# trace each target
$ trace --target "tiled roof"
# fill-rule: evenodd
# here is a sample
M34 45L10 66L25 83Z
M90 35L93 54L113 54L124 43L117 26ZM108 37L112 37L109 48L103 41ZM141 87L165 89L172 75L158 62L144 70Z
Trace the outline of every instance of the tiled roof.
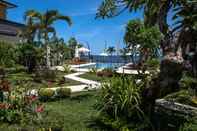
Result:
M5 24L19 27L25 27L25 25L20 23L15 22L3 19L0 18L0 24Z
M23 24L18 23L6 20L4 20L0 19L0 34L5 35L16 36L18 32L18 30L25 27L25 25Z
M16 5L11 3L4 0L0 0L0 4L6 5L8 9L9 8L14 8L18 6Z

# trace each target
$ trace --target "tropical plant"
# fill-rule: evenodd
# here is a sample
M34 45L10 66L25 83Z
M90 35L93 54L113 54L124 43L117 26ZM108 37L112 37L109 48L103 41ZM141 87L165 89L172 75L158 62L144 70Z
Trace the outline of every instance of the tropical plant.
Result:
M70 53L71 49L70 51L69 47L65 44L63 39L59 39L57 38L49 43L52 43L50 44L51 52L51 57L52 65L62 65L66 59L71 58Z
M28 87L29 87L28 83L20 82L19 81L19 85L14 88L12 88L4 101L0 103L0 111L1 117L0 121L6 123L15 123L26 124L26 122L30 123L36 121L38 117L37 116L37 109L41 107L38 104L37 97L35 96L27 96L26 92Z
M133 129L137 129L144 128L139 126L139 125L148 124L144 114L142 110L140 109L141 101L141 95L142 87L140 84L136 84L135 80L129 77L123 76L121 77L115 77L110 80L107 82L102 84L101 89L99 95L99 100L96 106L99 111L98 120L100 117L100 122L101 122L105 125L110 127L115 130L128 129L126 130Z
M64 64L63 66L65 71L63 72L67 73L70 73L71 71L71 66L67 64Z
M0 42L0 66L8 67L12 67L16 62L16 54L14 45L10 43Z
M186 121L182 127L180 127L179 131L196 131L197 129L197 118L195 117L193 118L191 118L187 123Z
M77 40L73 37L71 37L68 42L68 46L70 49L71 58L74 58L75 54L75 51L78 44Z
M154 27L146 27L143 23L142 21L138 20L133 20L129 21L126 28L126 32L124 38L124 40L129 50L135 54L138 52L140 52L140 61L138 62L142 63L150 59L155 58L158 56L158 53L160 41L162 37L162 36L158 28Z
M25 13L25 20L26 20L28 24L30 20L34 24L32 24L36 29L38 33L39 37L40 35L42 39L43 39L46 46L47 51L46 52L46 57L47 67L50 67L51 63L50 62L50 49L49 44L50 34L52 33L54 37L56 33L54 26L53 28L53 23L57 21L58 20L63 20L70 25L72 24L70 17L68 16L61 15L57 10L49 10L43 13L41 13L37 11L33 10L30 10ZM31 29L31 24L30 27Z
M19 45L18 44L17 51L18 59L18 63L19 63L24 66L28 68L28 72L32 72L35 68L37 64L36 65L37 59L36 61L37 55L36 47L33 44L23 43Z
M97 14L97 18L109 18L114 17L121 14L123 12L127 10L131 12L136 11L142 9L144 12L144 19L145 25L149 27L153 26L158 25L160 30L164 35L164 37L160 44L163 51L164 55L170 51L174 50L177 46L175 45L182 45L182 48L188 47L184 45L190 44L189 48L196 47L194 43L196 43L197 40L194 38L196 33L196 20L195 22L196 16L196 8L197 4L196 4L195 0L141 0L104 0L98 10ZM174 22L178 21L178 25L173 29L175 30L179 29L180 35L178 35L178 41L173 41L176 39L177 35L173 35L173 31L170 30L171 27L168 25L168 21L170 12L176 16L171 20ZM184 48L183 51L185 50Z
M180 83L179 83L181 87L181 88L186 89L188 90L191 96L197 96L197 79L188 75L184 75L180 81Z
M106 51L106 52L112 56L113 54L113 53L117 52L116 51L115 47L111 46L107 48Z

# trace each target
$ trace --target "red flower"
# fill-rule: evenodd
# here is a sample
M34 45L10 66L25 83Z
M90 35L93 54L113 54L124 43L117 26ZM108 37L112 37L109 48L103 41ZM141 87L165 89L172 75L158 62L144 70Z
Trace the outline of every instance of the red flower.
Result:
M44 111L44 105L39 105L38 107L37 105L36 112L39 113L40 113Z
M30 97L30 98L32 102L37 100L37 97L34 95Z

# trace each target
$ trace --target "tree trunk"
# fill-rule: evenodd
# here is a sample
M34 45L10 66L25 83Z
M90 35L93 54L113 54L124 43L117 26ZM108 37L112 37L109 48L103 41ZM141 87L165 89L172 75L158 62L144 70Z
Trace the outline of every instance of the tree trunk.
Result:
M50 56L50 47L47 43L46 45L46 49L47 47L46 53L47 51L46 56L46 60L47 68L50 68L51 67Z

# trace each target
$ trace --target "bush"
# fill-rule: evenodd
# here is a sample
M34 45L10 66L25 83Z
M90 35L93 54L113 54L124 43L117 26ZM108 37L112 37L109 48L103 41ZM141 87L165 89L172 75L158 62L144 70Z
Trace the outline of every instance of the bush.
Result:
M39 90L38 93L39 96L41 100L46 101L49 99L53 98L55 94L55 91L51 89L50 89L43 88Z
M196 131L197 129L197 118L192 118L194 119L189 120L189 122L185 123L180 129L179 131Z
M34 80L40 82L43 80L50 81L55 81L56 76L56 72L52 70L46 69L42 69L44 70L37 70L35 74Z
M133 78L125 77L115 77L110 80L110 81L103 84L99 94L99 100L96 106L96 109L99 110L99 114L96 120L100 119L100 122L114 130L129 129L133 129L138 127L134 127L134 125L139 124L145 124L142 122L146 122L146 120L142 111L140 108L141 102L141 86L137 84Z
M63 65L65 71L63 72L68 73L72 72L71 71L71 69L70 65L66 64Z
M115 72L111 69L109 68L105 68L107 69L103 69L103 70L96 73L98 75L96 76L105 77L112 77L113 76Z
M89 72L93 74L96 74L97 72L98 71L96 67L92 68L91 68Z
M188 89L190 94L190 95L195 96L197 96L197 79L193 77L189 76L185 76L187 75L183 76L181 80L180 81L180 86L184 89Z
M192 106L197 107L197 103L195 103L195 99L191 96L188 90L181 90L181 91L173 93L170 94L164 97L166 100L172 101L180 103L185 104Z
M57 96L61 98L69 97L71 94L71 89L69 88L61 88L57 89L56 93L57 91Z
M150 59L152 60L148 60L145 64L147 67L147 69L152 70L154 70L159 69L160 63L161 62L157 59Z

